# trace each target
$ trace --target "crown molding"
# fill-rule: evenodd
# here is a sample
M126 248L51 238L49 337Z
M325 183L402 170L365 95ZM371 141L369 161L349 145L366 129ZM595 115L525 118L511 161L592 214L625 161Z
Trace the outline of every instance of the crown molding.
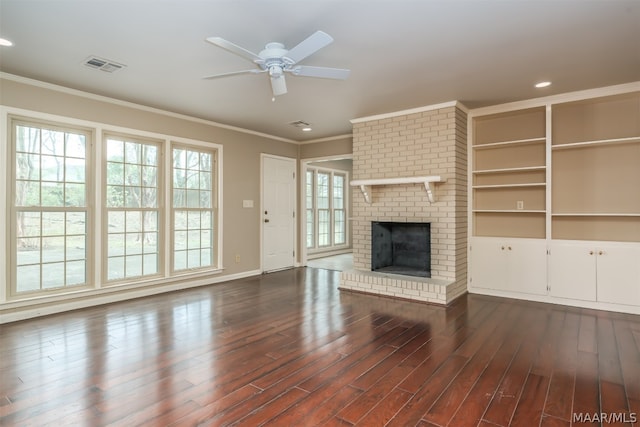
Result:
M468 108L458 101L450 101L443 103L435 104L421 107L382 114L363 117L350 120L352 124L397 117L441 109L443 108L456 107L468 114Z
M506 103L472 109L469 113L470 117L490 114L513 110L540 107L554 104L586 100L587 99L621 94L638 91L640 91L640 81L635 82L590 89L559 94L525 100Z
M59 92L111 104L153 113L215 127L266 138L278 141L295 144L299 144L299 141L289 139L234 126L229 125L205 119L202 119L190 116L144 105L83 91L26 77L0 72L0 79L3 79Z

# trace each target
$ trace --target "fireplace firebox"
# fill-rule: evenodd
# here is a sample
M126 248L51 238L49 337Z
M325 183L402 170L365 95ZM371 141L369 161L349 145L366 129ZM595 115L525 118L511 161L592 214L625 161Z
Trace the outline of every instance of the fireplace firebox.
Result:
M384 222L372 222L371 263L371 270L403 275L423 277L431 277L431 255L430 232L430 223Z

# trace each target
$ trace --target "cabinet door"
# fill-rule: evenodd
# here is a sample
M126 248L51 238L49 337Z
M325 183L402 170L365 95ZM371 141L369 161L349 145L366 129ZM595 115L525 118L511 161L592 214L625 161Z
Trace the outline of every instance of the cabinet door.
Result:
M612 246L602 245L598 247L596 268L597 270L597 300L603 302L640 306L640 248L624 246Z
M506 259L504 248L505 244L496 239L488 238L473 238L471 246L471 286L478 288L504 290L508 289L507 282L507 271L505 263Z
M592 301L596 301L596 253L594 247L581 243L568 243L552 242L550 245L549 268L549 277L550 295L558 297Z
M547 295L547 253L545 240L518 240L516 241L509 241L506 248L509 289L514 291L540 295Z

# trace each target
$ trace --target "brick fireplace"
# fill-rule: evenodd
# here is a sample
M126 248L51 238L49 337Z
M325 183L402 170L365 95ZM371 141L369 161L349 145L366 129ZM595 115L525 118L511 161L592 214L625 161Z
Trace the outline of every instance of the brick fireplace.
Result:
M445 305L466 292L467 272L467 122L465 108L456 101L407 111L353 120L353 181L378 180L386 184L367 186L365 198L358 187L354 187L352 217L354 270L342 272L340 289L370 293ZM372 271L372 223L389 223L394 222L429 224L430 241L429 278L382 271ZM440 177L442 182L431 183L427 188L419 183L403 183L403 178L422 177Z

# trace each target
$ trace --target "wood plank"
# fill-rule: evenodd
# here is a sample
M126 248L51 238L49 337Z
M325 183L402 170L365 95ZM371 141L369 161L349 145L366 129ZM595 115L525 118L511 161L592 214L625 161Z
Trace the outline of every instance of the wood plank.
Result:
M519 400L513 417L508 425L515 427L522 426L526 427L538 425L541 423L542 416L550 378L534 374L530 374L527 379L526 383L521 396Z
M300 268L220 284L90 308L0 326L0 425L78 425L141 426L224 425L378 425L477 425L482 427L516 425L567 425L575 414L609 413L627 415L640 411L640 316L467 294L446 308L368 295L338 292L339 273Z
M581 321L580 316L572 313L566 313L564 325L557 344L556 349L553 370L550 381L549 389L544 411L545 415L563 420L569 422L572 417L572 411L574 387L577 365L577 359L579 336L579 330Z

